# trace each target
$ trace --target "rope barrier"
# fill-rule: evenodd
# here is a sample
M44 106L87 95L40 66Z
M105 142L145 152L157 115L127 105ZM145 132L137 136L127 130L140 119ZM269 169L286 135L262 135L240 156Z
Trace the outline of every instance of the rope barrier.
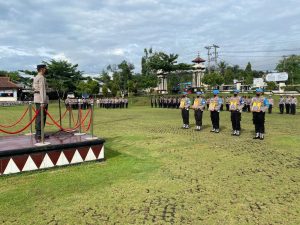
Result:
M67 108L61 118L62 121L66 115L66 114L69 110ZM51 126L55 124L53 123L46 122L46 124ZM60 119L56 121L57 123L61 120Z
M29 120L29 123L23 128L17 131L13 132L7 131L0 129L0 133L1 132L8 134L16 134L20 133L28 128L33 122L36 118L40 111L37 111L35 115L34 116L30 122Z
M73 122L73 124L75 124L75 126L78 124L79 120L78 116L77 118L76 125L75 123L74 114L73 115L73 111L72 109L71 114Z
M48 111L46 111L46 113L49 117L53 123L53 125L55 125L62 130L67 132L71 132L75 131L81 124L83 126L83 130L88 131L90 128L92 121L92 116L90 116L89 122L87 127L85 130L85 122L88 116L91 112L91 109L89 109L81 121L79 121L79 118L78 118L74 128L72 128L68 129L64 128L58 124L59 120L58 121L54 120L54 119ZM20 133L25 130L33 123L40 112L40 110L36 110L33 106L32 109L33 110L35 114L33 117L25 127L21 129L14 132L10 131L5 131L7 130L0 129L0 133L1 132L8 134L16 134ZM23 114L19 119L18 121L13 124L8 126L2 125L0 125L0 127L9 128L15 126L23 120L29 109L28 107ZM82 118L82 110L80 109L79 108L80 118ZM68 110L68 108L64 113L62 117L63 118L64 118ZM74 122L75 122L73 112L72 113L72 117Z
M90 128L92 121L92 116L91 114L88 126L86 130L85 129L86 133Z
M68 132L72 132L74 131L79 127L80 123L79 123L73 128L68 129L64 128L61 126L56 122L48 111L46 111L46 113L54 124L55 125L62 130ZM86 114L84 118L81 122L81 126L84 123L91 110L89 110Z
M13 123L15 124L9 125L0 125L0 127L6 128L10 128L15 126L21 122L27 113L29 109L28 106L27 108L23 114L17 121L18 122Z

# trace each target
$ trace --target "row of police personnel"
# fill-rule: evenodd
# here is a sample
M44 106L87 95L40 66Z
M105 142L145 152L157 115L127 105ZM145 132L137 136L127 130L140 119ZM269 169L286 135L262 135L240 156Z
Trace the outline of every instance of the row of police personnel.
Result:
M115 97L117 98L101 98L96 100L96 104L98 108L114 109L121 108L128 108L128 99L126 98L119 98Z
M296 113L297 102L297 98L294 96L280 96L279 103L279 109L281 114L285 113L284 112L284 108L286 110L286 114L290 114L295 115Z
M251 99L250 105L250 109L253 115L253 122L255 129L255 134L254 139L258 139L263 140L265 132L265 113L269 107L269 100L262 95L263 91L262 89L256 89L256 96ZM188 130L189 126L189 110L190 108L194 109L194 115L196 123L196 130L200 132L202 125L202 119L205 106L207 102L203 96L203 92L197 92L197 97L194 101L192 106L186 92L180 102L180 106L183 123L183 128ZM241 135L241 113L245 104L244 98L241 97L238 90L235 90L233 96L229 98L229 110L231 113L232 135L237 136ZM220 120L219 116L221 105L223 101L219 96L219 90L213 90L213 97L209 99L208 109L210 113L212 128L211 132L218 133L220 132Z

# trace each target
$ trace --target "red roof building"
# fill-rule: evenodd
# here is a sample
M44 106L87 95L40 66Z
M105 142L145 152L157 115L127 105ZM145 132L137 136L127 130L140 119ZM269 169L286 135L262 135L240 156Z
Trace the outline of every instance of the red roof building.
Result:
M199 54L198 57L193 60L192 62L195 63L199 63L197 64L205 62L205 60L199 57Z
M17 92L19 88L15 83L11 82L9 77L0 77L0 102L13 102L17 101Z
M12 90L17 89L19 88L15 83L11 82L9 77L0 77L0 90L4 90L11 89L9 90L14 89Z

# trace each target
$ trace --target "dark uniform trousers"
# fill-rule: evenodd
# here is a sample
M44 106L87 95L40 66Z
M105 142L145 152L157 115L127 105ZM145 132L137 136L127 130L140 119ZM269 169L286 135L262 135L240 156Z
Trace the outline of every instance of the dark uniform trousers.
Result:
M286 104L286 114L289 114L290 112L290 104Z
M184 124L189 125L189 109L188 111L185 107L184 110L183 108L181 112L182 112L183 125Z
M280 113L283 114L284 112L284 104L279 104Z
M36 111L39 112L37 116L35 122L35 126L36 132L35 136L40 137L41 135L41 112L38 111L40 111L41 107L41 104L39 103L34 104L36 105ZM46 112L48 109L48 104L44 104L44 126L45 128L46 119L47 115Z
M272 112L273 105L270 104L268 109L268 113L271 114Z
M226 104L226 111L229 111L229 108L230 104Z
M211 116L210 114L211 118L211 121L214 129L219 129L219 112L217 111L211 111Z
M195 120L196 122L196 126L202 126L202 121L203 111L199 110L201 109L196 109L194 113Z
M255 126L255 132L258 133L264 133L265 131L265 125L264 127L265 119L265 112L253 112L253 123Z
M295 115L296 111L296 104L291 104L290 107L291 105L290 109L291 107L291 114Z
M241 129L240 123L241 119L241 113L238 111L233 111L232 110L231 115L232 129L235 130L236 130L240 131Z

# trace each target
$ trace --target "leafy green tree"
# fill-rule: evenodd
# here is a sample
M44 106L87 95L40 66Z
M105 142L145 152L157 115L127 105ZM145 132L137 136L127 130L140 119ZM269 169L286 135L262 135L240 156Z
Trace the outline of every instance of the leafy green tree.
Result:
M103 70L100 75L98 79L97 77L96 80L99 80L97 81L101 82L107 86L107 88L111 88L112 84L112 80L110 74L109 76L109 72L105 70Z
M244 73L242 73L242 75L244 79L244 83L247 84L252 84L253 82L253 74L252 67L250 62L249 61L245 69Z
M77 86L76 92L79 94L81 94L86 93L90 95L97 94L99 93L99 82L95 80L91 79L93 78L88 77L86 81L80 81Z
M118 65L119 72L118 70L119 76L119 82L118 87L119 85L119 90L121 93L125 93L128 89L128 81L132 80L133 76L134 65L130 63L125 60L123 62Z
M150 68L156 71L158 71L160 70L165 73L170 73L168 72L174 71L174 67L175 63L177 63L178 54L169 54L169 55L163 52L155 52L149 59L149 64Z
M224 82L225 84L229 84L233 83L234 77L234 72L232 67L228 67L225 69L224 76Z
M210 87L215 87L224 83L224 78L218 73L214 72L212 73L206 73L203 78L203 82L206 84L212 86Z
M290 56L284 60L285 59L280 60L276 68L279 72L287 72L289 76L288 80L288 84L300 84L300 55L292 55Z
M103 85L102 90L103 96L107 97L108 95L108 89L106 85Z
M275 82L267 82L267 90L271 90L269 91L275 90L277 86Z
M221 61L218 65L220 73L222 76L225 76L226 69L228 65L227 64L225 61Z
M49 62L43 62L47 65L48 69L47 81L50 87L51 88L56 91L59 98L63 98L67 92L75 92L78 85L84 78L82 76L82 71L78 71L78 64L72 64L67 61L63 60L58 60L58 61L53 59Z
M155 69L151 68L150 60L152 59L153 51L151 47L148 51L148 49L144 49L144 55L141 60L141 75L138 79L139 87L144 89L149 88L156 87L158 81L156 71Z

